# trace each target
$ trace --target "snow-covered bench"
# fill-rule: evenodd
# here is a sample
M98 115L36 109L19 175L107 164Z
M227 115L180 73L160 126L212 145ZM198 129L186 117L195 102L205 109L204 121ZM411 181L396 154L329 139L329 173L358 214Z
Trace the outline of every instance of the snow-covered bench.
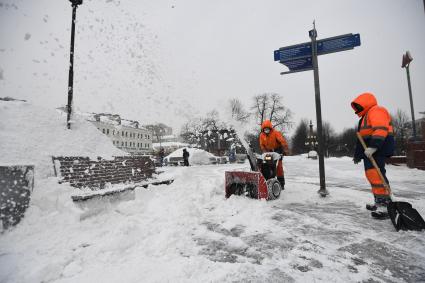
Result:
M160 180L155 178L156 172L154 163L149 156L120 156L110 160L99 158L96 160L91 160L87 157L62 157L52 157L55 174L59 179L59 183L68 183L72 186L81 189L78 193L72 196L73 201L84 201L96 197L100 198L107 197L116 194L132 191L137 187L146 187L149 185L168 184L174 181L170 179Z
M30 200L30 196L34 186L34 165L7 165L5 166L1 165L0 168L0 231L6 229L19 223L24 216L26 210L29 206Z

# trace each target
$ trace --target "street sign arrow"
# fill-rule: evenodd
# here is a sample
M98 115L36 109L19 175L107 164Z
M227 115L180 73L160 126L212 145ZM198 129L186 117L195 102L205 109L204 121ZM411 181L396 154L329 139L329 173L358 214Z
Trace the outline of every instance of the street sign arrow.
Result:
M281 48L277 50L274 51L274 60L277 61L283 62L296 59L308 57L311 57L311 45L310 41L305 43L299 44Z
M358 34L344 34L346 35L342 35L330 38L322 39L317 41L317 53L318 55L322 55L337 52L348 50L361 45L360 39L360 35Z
M322 55L337 52L353 49L355 47L361 45L360 38L360 34L353 34L349 33L351 34L347 34L329 38L323 39L317 41L317 55ZM312 51L311 42L306 42L300 44L284 47L274 51L274 61L279 61L286 66L285 62L291 61L296 59L307 58L312 56Z

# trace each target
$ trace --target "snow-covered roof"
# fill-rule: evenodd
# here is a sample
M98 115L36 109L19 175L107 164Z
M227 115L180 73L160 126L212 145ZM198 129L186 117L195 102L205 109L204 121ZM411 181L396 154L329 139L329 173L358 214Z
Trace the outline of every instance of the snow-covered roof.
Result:
M148 129L142 126L141 126L139 122L134 120L122 119L119 114L101 113L77 113L84 117L89 121L94 122L99 122L110 125L116 126L120 126L138 129L148 131Z
M186 147L190 145L186 143L176 142L163 142L161 143L153 143L152 146L153 149L159 149L161 147L167 148L176 147Z

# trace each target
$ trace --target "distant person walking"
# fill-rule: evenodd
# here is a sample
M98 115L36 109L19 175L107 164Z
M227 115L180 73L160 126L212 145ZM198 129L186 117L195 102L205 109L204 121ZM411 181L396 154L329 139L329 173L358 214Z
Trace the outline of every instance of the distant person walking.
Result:
M383 182L380 177L378 171L374 167L370 159L373 156L387 184L389 184L388 180L386 176L385 163L386 158L393 155L394 147L394 143L393 129L390 116L386 108L379 106L375 97L372 93L363 93L353 100L351 105L355 112L360 118L358 126L358 131L363 138L367 146L365 151L358 140L357 143L354 158L354 163L359 163L363 158L366 177L370 183L375 202L372 204L365 205L367 209L372 211L372 216L378 218L385 218L389 215L386 210L388 204L392 201L390 193L385 187Z
M159 154L160 166L163 166L164 157L165 155L165 151L163 147L161 147L159 151Z
M183 150L183 154L184 166L189 166L189 158L190 154L189 153L186 149L185 147Z

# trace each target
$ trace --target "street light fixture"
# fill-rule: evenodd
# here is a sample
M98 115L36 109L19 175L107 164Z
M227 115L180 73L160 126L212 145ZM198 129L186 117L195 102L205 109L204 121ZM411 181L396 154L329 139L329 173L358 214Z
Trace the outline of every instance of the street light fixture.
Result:
M411 85L410 78L410 72L409 68L410 64L413 60L413 59L409 51L406 51L402 58L402 65L401 67L406 69L407 79L408 83L408 87L410 103L412 122L413 139L416 140L416 128L414 110L413 102Z
M71 122L70 124L72 110L73 88L73 72L74 50L75 28L76 12L77 6L82 4L84 0L69 0L71 3L73 9L72 10L72 24L71 33L70 54L69 72L68 89L68 94L67 115L67 128L70 129L71 127Z

